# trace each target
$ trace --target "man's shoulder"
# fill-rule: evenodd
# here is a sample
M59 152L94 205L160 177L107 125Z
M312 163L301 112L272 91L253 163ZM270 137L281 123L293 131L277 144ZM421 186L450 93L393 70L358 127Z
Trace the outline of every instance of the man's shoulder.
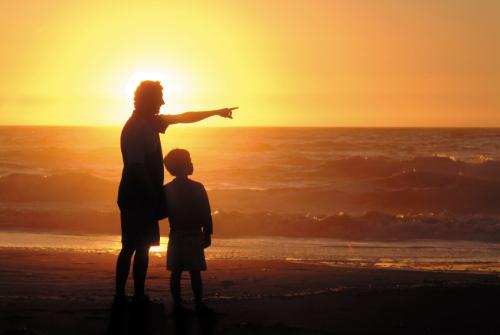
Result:
M124 132L131 133L141 132L150 133L164 133L169 125L167 119L162 115L156 115L146 118L137 115L133 115L129 117L122 129L122 135Z
M166 130L170 124L168 117L168 115L158 114L160 115L154 115L151 120L152 128L157 132L161 133L165 133Z
M122 136L126 136L143 132L147 130L147 126L145 122L140 118L131 116L126 122L123 127L122 130Z

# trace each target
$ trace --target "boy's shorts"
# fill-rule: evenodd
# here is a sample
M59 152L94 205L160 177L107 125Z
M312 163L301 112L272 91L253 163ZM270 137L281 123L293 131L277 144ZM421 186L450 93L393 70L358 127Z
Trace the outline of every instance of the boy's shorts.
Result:
M204 236L200 229L193 231L171 231L170 233L167 251L167 270L174 271L202 271L206 270L206 264L204 252Z

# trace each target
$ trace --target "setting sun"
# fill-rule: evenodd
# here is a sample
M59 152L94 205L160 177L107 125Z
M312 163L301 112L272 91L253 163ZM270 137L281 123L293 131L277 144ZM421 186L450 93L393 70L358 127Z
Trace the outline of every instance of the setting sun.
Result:
M164 113L175 114L185 111L186 106L180 102L188 96L187 91L186 82L179 75L158 71L139 71L132 74L127 81L124 90L124 92L132 109L133 107L133 99L135 90L140 83L141 82L147 80L160 81L163 88L164 99L166 103ZM129 114L129 111L125 112Z
M186 84L184 80L177 75L169 74L162 72L157 71L153 72L140 71L134 73L130 77L127 82L124 90L127 97L133 98L134 92L136 88L142 81L149 80L160 81L164 89L164 94L181 98L187 97L186 90Z
M259 1L239 1L230 5L219 1L207 3L131 2L125 7L103 1L87 1L76 6L65 2L51 5L29 0L22 6L15 2L2 4L0 27L10 33L1 35L2 54L0 92L0 121L4 124L119 125L130 111L130 95L141 79L161 79L167 104L162 109L163 114L210 108L221 105L239 105L242 112L234 119L233 126L493 126L500 124L498 84L500 77L498 31L498 5L485 2L442 6L433 2L409 5L403 1L384 5L369 1L319 1L306 5L300 1L268 1L264 9ZM217 120L203 125L224 126Z
M150 80L159 81L163 83L167 82L164 74L157 72L135 72L128 80L125 88L125 92L128 97L133 100L134 91L141 82L146 80ZM170 78L170 82L173 82L172 78Z

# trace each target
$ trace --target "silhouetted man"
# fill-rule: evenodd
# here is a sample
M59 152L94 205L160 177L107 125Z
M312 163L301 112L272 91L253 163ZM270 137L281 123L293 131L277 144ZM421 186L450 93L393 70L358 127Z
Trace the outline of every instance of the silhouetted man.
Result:
M161 84L157 81L142 81L136 90L134 97L134 111L122 129L121 138L121 149L123 161L123 171L118 193L118 205L120 210L122 237L122 248L117 260L116 271L116 288L115 303L126 302L125 289L132 257L135 253L133 265L134 291L133 302L148 302L149 298L144 293L146 273L147 273L149 248L154 245L159 245L160 238L158 220L166 216L162 194L163 180L164 176L162 151L159 133L164 133L168 126L177 123L192 123L217 115L228 118L232 118L232 111L238 107L210 111L194 112L189 112L178 115L159 115L160 108L164 103Z

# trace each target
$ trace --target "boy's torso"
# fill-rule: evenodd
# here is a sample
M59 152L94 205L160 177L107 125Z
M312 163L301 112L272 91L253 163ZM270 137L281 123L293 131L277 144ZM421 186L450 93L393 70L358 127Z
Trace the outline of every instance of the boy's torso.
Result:
M203 185L187 178L176 178L164 186L165 198L167 203L169 223L171 231L193 231L200 230L207 218L205 218L206 214L203 210L204 204L203 194L204 190Z

